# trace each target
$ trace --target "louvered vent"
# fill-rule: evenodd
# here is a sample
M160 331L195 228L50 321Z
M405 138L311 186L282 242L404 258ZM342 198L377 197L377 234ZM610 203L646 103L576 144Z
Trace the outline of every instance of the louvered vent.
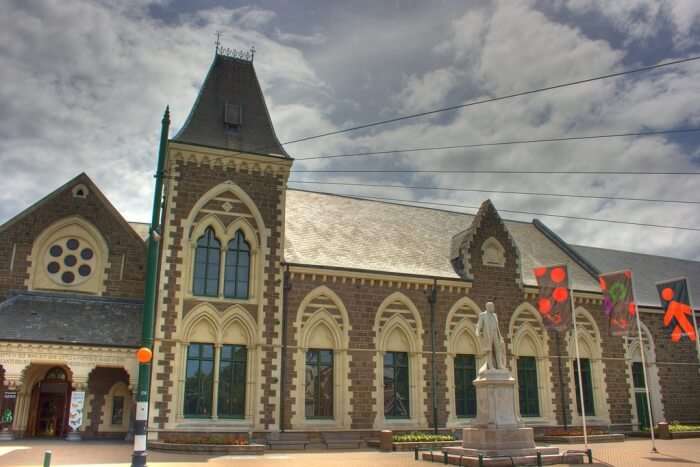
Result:
M239 104L235 104L227 103L225 109L225 123L229 126L233 128L237 128L241 126L242 122L242 106Z

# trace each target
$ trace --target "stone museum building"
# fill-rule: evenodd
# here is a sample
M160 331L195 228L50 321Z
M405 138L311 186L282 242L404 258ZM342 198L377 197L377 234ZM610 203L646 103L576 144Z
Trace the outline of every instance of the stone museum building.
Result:
M184 126L168 141L163 220L161 236L147 438L162 441L237 434L273 441L286 431L315 441L336 432L350 432L361 438L374 438L378 430L450 430L471 425L477 410L473 380L484 358L474 326L487 301L493 301L506 345L507 364L517 382L516 410L524 422L539 432L581 425L578 385L582 384L588 425L599 431L626 432L648 425L639 341L635 327L632 337L612 337L603 308L597 273L631 269L635 276L654 420L700 422L700 363L697 347L686 338L675 344L665 328L655 282L685 275L700 301L700 262L568 244L540 221L522 222L503 219L490 201L485 201L476 215L287 188L292 159L277 140L252 61L217 54ZM127 222L86 174L80 174L0 226L0 389L4 409L11 409L4 425L17 437L67 436L72 393L85 393L78 431L83 438L128 436L134 416L134 393L138 371L135 350L140 347L148 225ZM566 263L572 285L581 357L581 377L575 370L573 333L547 331L536 307L538 291L532 268Z

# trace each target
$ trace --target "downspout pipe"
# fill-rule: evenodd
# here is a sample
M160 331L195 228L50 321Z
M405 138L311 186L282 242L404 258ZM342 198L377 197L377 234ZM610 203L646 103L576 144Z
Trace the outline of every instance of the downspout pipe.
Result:
M430 307L430 320L431 342L431 380L432 396L433 430L436 435L438 432L437 402L436 371L436 355L435 342L436 338L435 317L435 306L437 299L437 279L433 277L433 283L428 299Z
M285 413L285 400L287 363L287 349L288 345L287 334L287 325L289 292L292 290L291 277L288 263L283 273L283 288L282 330L281 358L280 371L280 392L279 421L280 433L285 431L284 415Z

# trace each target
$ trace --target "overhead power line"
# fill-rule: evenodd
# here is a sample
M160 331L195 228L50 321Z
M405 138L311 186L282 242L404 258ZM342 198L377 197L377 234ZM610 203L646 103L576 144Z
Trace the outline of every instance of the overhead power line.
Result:
M636 171L558 171L536 170L523 171L511 170L482 170L478 169L472 170L423 170L401 169L292 169L291 173L408 173L417 174L421 173L440 174L548 174L571 175L674 175L678 176L689 175L700 175L700 172L695 171L691 172L664 172Z
M503 209L499 208L497 211L517 214L521 214L577 220L611 223L629 225L648 227L683 230L690 231L700 231L700 228L645 223L617 220L565 215L544 213L528 211ZM368 196L362 196L338 193L326 192L315 192L323 194L346 196L361 199L402 203L405 205L418 204L452 207L471 209L478 210L480 206L473 206L458 204L436 202L420 201L395 198Z
M572 198L595 199L625 201L653 202L658 203L695 204L700 204L700 201L682 200L675 200L644 198L619 197L598 195L587 195L556 193L533 192L508 191L479 189L444 187L410 186L402 185L372 184L344 182L305 181L299 180L289 180L289 183L329 185L352 186L366 187L387 188L412 189L419 190L432 190L462 192L492 193L497 194L506 194L536 196L563 197Z
M295 160L311 160L352 157L365 156L384 155L398 153L405 153L443 150L464 149L513 145L538 143L559 142L582 140L590 140L625 137L642 137L672 134L680 134L700 131L700 128L691 128L689 129L681 129L663 130L643 132L632 132L609 134L548 138L538 139L529 139L466 144L457 145L411 148L376 151L362 152L342 154L301 157L296 157Z
M459 109L538 93L607 79L631 74L638 73L694 61L700 60L700 56L695 56L687 58L675 60L644 67L578 80L510 94L501 96L482 99L466 103L398 117L377 121L355 126L291 140L281 143L283 145L288 145L363 129L416 118Z

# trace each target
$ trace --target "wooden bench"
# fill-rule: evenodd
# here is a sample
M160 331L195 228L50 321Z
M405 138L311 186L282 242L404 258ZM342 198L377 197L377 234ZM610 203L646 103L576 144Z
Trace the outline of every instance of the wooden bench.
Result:
M268 442L270 449L274 450L278 449L283 450L304 450L309 443L309 440L306 433L293 433L286 432L282 433L279 433L279 439L269 439Z
M359 434L351 432L326 432L322 434L323 441L328 449L356 449L363 446L363 440Z

